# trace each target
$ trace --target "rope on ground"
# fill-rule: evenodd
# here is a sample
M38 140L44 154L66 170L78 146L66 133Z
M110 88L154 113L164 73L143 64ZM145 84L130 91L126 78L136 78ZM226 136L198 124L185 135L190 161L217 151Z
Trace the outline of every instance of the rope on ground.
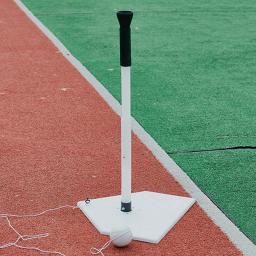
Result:
M45 250L35 247L30 247L18 245L18 242L23 241L36 239L48 237L50 235L47 233L28 235L24 235L20 234L18 230L11 224L10 218L13 217L17 218L34 217L40 216L48 212L59 210L65 208L70 208L74 209L78 207L69 205L64 205L62 206L48 209L41 212L40 213L32 214L21 215L11 214L6 213L0 214L0 218L4 218L7 222L9 227L14 231L17 236L17 238L14 242L10 242L2 245L0 245L0 249L5 249L11 247L16 247L21 249L32 250L37 251L42 253L53 254L62 256L66 256L63 253L55 251L51 251Z

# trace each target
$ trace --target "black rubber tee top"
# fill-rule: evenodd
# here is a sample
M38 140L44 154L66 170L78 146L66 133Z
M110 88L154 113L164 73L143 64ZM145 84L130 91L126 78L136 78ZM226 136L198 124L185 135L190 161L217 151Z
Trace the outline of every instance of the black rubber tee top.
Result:
M117 12L117 16L120 26L120 65L126 67L131 66L131 38L130 25L132 20L133 14L133 12L129 11L119 11Z

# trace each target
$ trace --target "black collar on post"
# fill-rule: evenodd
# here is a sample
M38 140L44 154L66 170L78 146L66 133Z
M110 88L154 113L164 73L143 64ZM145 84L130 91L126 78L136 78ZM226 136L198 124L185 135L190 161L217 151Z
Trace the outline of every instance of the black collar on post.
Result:
M129 11L119 11L117 12L117 16L120 26L120 65L124 67L128 67L131 66L131 40L130 25L132 20L133 14L133 12Z

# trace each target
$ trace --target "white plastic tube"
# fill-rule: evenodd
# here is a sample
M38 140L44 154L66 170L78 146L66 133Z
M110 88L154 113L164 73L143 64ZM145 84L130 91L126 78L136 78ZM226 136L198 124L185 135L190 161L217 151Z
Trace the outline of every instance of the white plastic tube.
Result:
M121 84L122 104L121 127L121 203L131 203L131 112L130 87L130 67L125 67L121 66Z

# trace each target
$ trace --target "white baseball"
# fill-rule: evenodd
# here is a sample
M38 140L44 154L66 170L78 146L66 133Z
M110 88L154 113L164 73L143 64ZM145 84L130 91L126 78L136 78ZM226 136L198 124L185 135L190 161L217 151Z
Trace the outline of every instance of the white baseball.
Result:
M124 247L128 245L132 241L133 237L131 230L127 225L118 225L120 226L113 227L110 233L110 238L113 244L118 247Z

